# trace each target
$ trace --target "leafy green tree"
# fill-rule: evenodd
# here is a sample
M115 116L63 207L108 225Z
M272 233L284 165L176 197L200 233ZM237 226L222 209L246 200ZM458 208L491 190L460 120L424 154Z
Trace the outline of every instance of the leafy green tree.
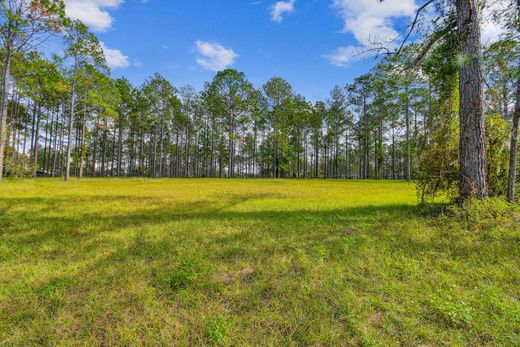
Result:
M1 73L2 83L2 93L0 107L0 182L2 181L4 168L4 155L7 138L7 133L8 101L10 86L12 60L15 55L22 54L26 51L35 49L48 36L60 32L63 25L67 25L68 21L65 16L63 2L59 0L5 0L0 3L0 33L3 43L3 54L4 62Z
M287 141L286 134L288 129L286 123L290 110L293 94L291 85L286 81L278 77L274 77L264 84L263 91L266 102L268 117L268 123L271 133L270 135L272 143L272 178L281 178L281 167L283 156L280 155L285 152Z
M330 98L328 101L330 121L332 125L331 130L331 134L334 140L334 163L333 174L335 178L340 178L340 138L345 130L346 116L347 115L346 108L346 97L342 88L335 86L330 94Z
M71 168L72 140L74 128L74 123L77 111L77 107L80 101L78 97L78 89L82 87L88 87L88 81L91 75L89 70L97 68L107 70L103 51L97 38L93 34L89 32L87 27L79 21L74 21L71 25L66 35L66 40L65 62L70 62L70 70L67 71L67 78L70 88L70 99L68 125L67 150L65 165L66 164L64 179L69 180Z
M252 95L254 91L252 84L247 80L244 74L232 69L227 69L217 73L211 85L213 98L212 106L219 115L225 125L228 136L228 177L235 177L236 155L236 143L240 136L238 133L239 127L243 120L249 113L253 106L250 101Z
M143 88L143 95L147 100L147 104L150 108L150 112L153 129L153 147L152 168L153 176L158 177L164 176L165 160L165 137L166 126L172 117L172 109L171 104L177 90L164 77L159 74L155 74L152 78L145 82ZM159 148L156 147L158 143Z

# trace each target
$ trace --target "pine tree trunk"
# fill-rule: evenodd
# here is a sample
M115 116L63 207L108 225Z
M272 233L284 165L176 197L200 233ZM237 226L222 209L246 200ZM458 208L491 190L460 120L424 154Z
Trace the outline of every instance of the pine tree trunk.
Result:
M123 142L123 138L122 134L123 130L122 120L120 120L118 130L118 136L117 157L117 170L116 168L117 173L117 177L120 177L122 172L122 158Z
M91 176L94 177L96 176L97 153L98 143L99 132L99 128L97 124L96 127L94 131L93 146L92 160L91 167Z
M47 122L45 128L44 150L43 157L43 165L42 163L43 171L44 176L47 172L47 167L46 169L47 163L48 140L49 130L49 122ZM50 122L52 125L52 119L54 115L51 111L51 122ZM52 136L52 131L51 133L51 138Z
M508 190L507 198L509 202L514 202L515 198L516 180L518 148L518 132L520 117L520 78L517 82L516 101L515 110L513 116L513 125L511 138L510 151L509 173Z
M41 112L41 108L39 105L36 116L36 121L34 134L33 155L33 162L34 166L33 173L33 177L37 177L38 166L39 152L38 154L39 148L39 138L40 124L41 118L40 114Z
M82 129L81 130L81 138L79 151L80 151L79 167L79 171L78 175L79 179L83 179L83 174L85 162L85 151L86 147L84 143L85 143L86 131L86 115L87 111L86 109L86 105L84 105L83 112L83 118L81 124Z
M318 142L319 141L315 140L315 157L314 174L314 178L319 178L319 147Z
M407 150L406 156L407 154L406 161L406 181L410 181L411 179L411 155L410 132L410 121L409 98L409 88L410 87L406 86L406 95L405 110L406 132L406 152Z
M55 134L54 136L53 151L52 170L51 176L54 178L56 173L57 156L58 146L58 127L60 115L59 114L59 109L57 109L56 118Z
M457 22L459 33L460 52L466 61L460 66L459 73L460 97L460 202L472 197L481 198L488 197L488 188L486 168L485 127L482 99L482 81L480 51L480 34L478 13L476 0L456 0L457 12Z
M159 170L158 177L162 177L163 176L163 172L164 158L163 160L164 154L164 138L163 140L164 134L164 112L161 112L160 131L159 139L160 143L159 156Z
M65 181L69 180L70 176L71 159L72 143L72 137L74 125L75 101L76 96L75 85L75 81L74 84L72 88L71 103L71 108L69 116L69 125L68 136L67 149L66 164Z
M4 181L3 180L4 166L4 158L6 141L7 129L7 115L8 107L9 85L11 62L11 57L10 46L6 44L5 60L4 64L2 89L2 93L0 115L0 182Z
M189 153L190 139L189 130L189 126L187 123L185 131L186 140L185 143L185 172L184 177L187 178L189 177Z

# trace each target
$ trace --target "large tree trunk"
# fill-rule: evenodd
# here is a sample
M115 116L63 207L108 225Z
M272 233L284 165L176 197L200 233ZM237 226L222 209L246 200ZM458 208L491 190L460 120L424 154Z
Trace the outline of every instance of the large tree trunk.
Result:
M518 132L520 117L520 78L517 82L516 102L515 111L513 115L513 124L511 140L510 149L509 177L507 199L511 202L515 202L516 176L517 167L518 145Z
M513 116L513 123L511 139L510 150L509 176L508 187L508 191L507 198L510 203L515 201L516 177L518 149L518 131L520 119L520 77L517 81L516 101L515 110ZM516 0L517 12L517 30L520 34L520 0Z
M482 99L482 87L480 49L480 36L479 21L476 0L457 0L457 22L459 33L460 52L466 62L461 65L459 71L460 97L460 201L473 197L481 199L488 196L488 188L486 168L485 127Z
M0 116L0 182L4 181L3 180L4 164L4 158L6 141L7 129L7 117L8 105L9 87L9 83L11 63L11 56L10 47L11 46L7 45L5 54L5 58L3 76L1 105Z

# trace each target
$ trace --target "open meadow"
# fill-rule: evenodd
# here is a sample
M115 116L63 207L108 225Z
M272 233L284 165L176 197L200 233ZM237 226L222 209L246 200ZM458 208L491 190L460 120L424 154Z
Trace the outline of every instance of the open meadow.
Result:
M276 345L516 345L520 338L520 210L499 201L477 203L462 212L454 208L418 207L415 186L404 182L379 181L166 179L162 180L120 179L91 179L67 182L55 179L9 181L0 187L0 345Z

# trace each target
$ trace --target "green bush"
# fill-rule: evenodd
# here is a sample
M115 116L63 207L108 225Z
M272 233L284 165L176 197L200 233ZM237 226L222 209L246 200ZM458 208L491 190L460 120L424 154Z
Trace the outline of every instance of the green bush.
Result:
M15 152L13 156L13 149L9 147L6 152L5 159L6 176L16 178L28 178L32 177L33 173L36 169L35 165L32 164L32 159L27 155Z
M508 229L511 230L520 225L520 207L515 204L510 204L501 198L490 198L482 200L472 199L467 201L462 208L453 206L449 210L451 214L456 216L460 223L469 231L485 233L489 237L497 237Z
M508 122L498 115L493 115L486 118L487 162L488 179L490 196L505 196L507 192L510 146L510 140L511 128Z

